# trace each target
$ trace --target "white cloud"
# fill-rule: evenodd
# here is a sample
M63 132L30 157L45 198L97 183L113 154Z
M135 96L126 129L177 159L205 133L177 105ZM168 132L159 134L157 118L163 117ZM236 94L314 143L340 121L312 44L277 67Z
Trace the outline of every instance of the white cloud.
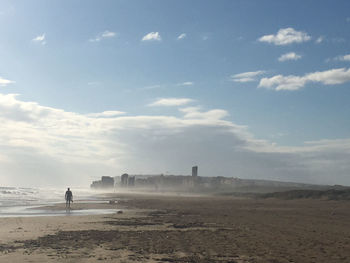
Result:
M258 71L250 72L246 72L233 75L231 75L230 79L235 82L242 82L240 83L256 81L257 80L256 77L258 77L260 75L265 74L265 71L260 70Z
M296 31L295 29L291 28L285 28L279 30L276 35L265 35L257 39L261 42L265 42L277 45L288 45L294 43L300 43L305 42L311 40L311 38L307 33L300 31Z
M93 178L98 178L102 175L119 175L125 172L150 174L168 171L175 174L190 174L190 167L194 164L199 164L201 176L231 176L245 178L268 179L315 183L350 184L349 174L350 170L350 139L307 142L302 146L294 147L281 147L267 141L257 139L249 132L248 128L223 119L228 116L228 112L221 109L211 109L205 112L198 107L180 108L178 114L158 116L141 115L129 116L120 115L118 111L109 111L85 115L54 108L41 106L37 103L23 101L13 94L0 94L0 143L1 147L0 164L1 181L4 185L33 186L63 186L69 182L70 186L88 186Z
M33 41L37 41L40 42L45 40L45 34L41 34L43 35L40 35L32 39Z
M278 90L297 90L303 87L307 81L305 78L291 75L289 76L278 75L268 78L263 78L260 80L259 87Z
M316 83L320 83L326 85L331 85L342 84L350 81L350 69L342 68L337 69L333 69L325 71L319 72L309 73L303 76L298 76L290 75L288 76L278 75L268 78L263 78L260 80L259 87L277 90L277 91L282 90L298 90L304 87L308 83L312 82Z
M323 42L324 41L324 37L322 36L318 37L315 41L315 43L319 44Z
M185 82L179 83L178 82L177 86L193 86L194 84L194 82L188 81Z
M179 110L184 113L185 113L184 118L187 119L200 119L215 120L219 120L228 116L229 116L228 112L225 110L218 109L212 110L210 110L206 112L202 112L200 108L201 107L186 107L188 108L183 108Z
M100 33L95 37L88 40L91 42L98 42L104 39L116 37L116 33L108 30L105 31Z
M32 39L33 42L39 43L43 45L47 44L46 43L45 37L45 33L43 34L38 36Z
M138 89L141 90L150 90L163 88L176 87L186 87L193 86L194 84L194 82L190 81L185 81L185 82L169 84L159 84L151 85L140 88Z
M299 60L302 56L297 54L294 52L290 52L285 54L284 54L279 57L278 60L278 61L282 62L290 60Z
M107 31L109 30L105 31L100 35L104 38L111 38L116 36L116 33L115 32Z
M5 79L1 77L0 78L0 86L4 87L10 84L15 83L15 81L7 80L9 79Z
M341 68L337 69L333 69L321 72L316 72L307 74L305 77L310 81L315 82L319 82L324 84L327 85L342 84L350 81L350 68L348 69L344 68Z
M187 33L183 33L181 34L176 38L179 40L186 38L187 35L185 34Z
M188 104L194 101L193 99L185 98L162 98L158 99L154 102L148 105L151 106L179 106L183 105Z
M350 61L350 54L346 54L348 55L339 56L334 59L334 60L339 61Z
M142 41L161 41L162 39L159 33L160 32L151 32L147 34L142 38Z
M146 86L139 89L142 90L150 90L162 88L163 86L159 84L155 84L155 85Z
M107 118L114 117L126 114L125 112L121 111L103 111L105 112L97 113L93 113L87 114L88 117L99 118Z

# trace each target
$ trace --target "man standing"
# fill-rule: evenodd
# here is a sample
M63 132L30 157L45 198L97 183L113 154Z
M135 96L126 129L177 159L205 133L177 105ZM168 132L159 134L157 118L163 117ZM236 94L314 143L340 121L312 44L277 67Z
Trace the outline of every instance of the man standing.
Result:
M71 191L70 192L70 188L68 188L65 194L66 206L66 210L67 208L70 209L70 202L73 202L73 195Z

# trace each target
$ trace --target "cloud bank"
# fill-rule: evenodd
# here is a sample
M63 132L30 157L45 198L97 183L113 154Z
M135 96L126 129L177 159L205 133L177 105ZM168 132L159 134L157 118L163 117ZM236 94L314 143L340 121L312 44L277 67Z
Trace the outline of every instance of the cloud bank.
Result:
M307 142L301 147L281 147L267 141L255 139L246 126L238 125L226 119L229 115L227 111L220 109L203 110L199 107L179 107L177 113L172 115L139 115L131 116L119 111L111 111L89 114L79 114L20 100L15 94L0 94L0 147L0 172L3 185L36 186L44 185L61 186L74 186L79 185L88 186L91 181L103 175L115 176L124 173L160 173L168 171L174 174L190 174L190 167L194 164L199 164L201 176L233 176L245 178L255 178L317 183L350 184L350 165L348 161L350 156L350 139Z

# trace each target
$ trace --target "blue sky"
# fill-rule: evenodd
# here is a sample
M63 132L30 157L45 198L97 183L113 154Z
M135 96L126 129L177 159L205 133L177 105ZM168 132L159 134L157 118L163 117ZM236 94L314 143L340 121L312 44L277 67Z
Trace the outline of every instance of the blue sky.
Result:
M2 1L0 5L0 87L3 129L1 172L9 184L18 184L26 172L29 183L35 177L43 184L47 184L49 171L58 171L50 177L63 184L73 173L77 181L86 180L103 175L118 175L123 172L148 173L152 172L187 173L192 163L202 166L202 175L219 175L323 183L339 183L350 184L350 166L345 165L349 157L350 99L350 26L350 1L124 1ZM23 170L13 165L20 161L24 162ZM45 168L38 168L37 163L44 163ZM136 163L141 163L140 167L130 169ZM118 151L109 145L117 144ZM73 122L77 130L70 127ZM92 165L94 158L99 161Z

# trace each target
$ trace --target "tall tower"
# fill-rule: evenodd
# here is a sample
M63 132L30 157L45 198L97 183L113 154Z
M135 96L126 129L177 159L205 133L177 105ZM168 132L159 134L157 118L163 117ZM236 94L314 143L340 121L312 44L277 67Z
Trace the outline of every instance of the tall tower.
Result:
M198 175L198 166L193 166L192 169L192 177L197 177Z

